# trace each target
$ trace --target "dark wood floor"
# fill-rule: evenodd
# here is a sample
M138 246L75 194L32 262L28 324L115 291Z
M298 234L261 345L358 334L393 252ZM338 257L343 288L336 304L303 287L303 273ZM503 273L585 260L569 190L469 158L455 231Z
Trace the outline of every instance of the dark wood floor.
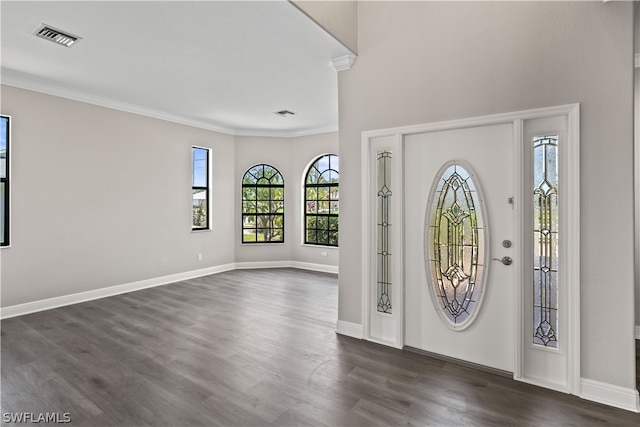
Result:
M339 426L403 425L466 426L526 425L535 426L640 426L640 415L597 404L443 361L336 335L337 280L334 275L286 269L229 272L2 321L2 354L1 413L70 413L73 425L102 426L181 426L185 425L266 426L322 425Z

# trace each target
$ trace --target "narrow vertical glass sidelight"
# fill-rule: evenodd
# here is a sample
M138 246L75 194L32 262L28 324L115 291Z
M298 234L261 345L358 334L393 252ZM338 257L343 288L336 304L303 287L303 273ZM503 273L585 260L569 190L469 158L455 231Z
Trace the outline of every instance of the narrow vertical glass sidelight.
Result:
M532 137L533 155L533 259L533 343L547 347L557 348L558 314L558 235L559 221L558 198L558 134Z
M391 245L390 246L392 229L391 208L391 199L392 195L391 186L391 169L392 151L381 151L377 153L377 193L376 197L377 203L377 289L377 312L392 314L391 293L391 264L392 260Z

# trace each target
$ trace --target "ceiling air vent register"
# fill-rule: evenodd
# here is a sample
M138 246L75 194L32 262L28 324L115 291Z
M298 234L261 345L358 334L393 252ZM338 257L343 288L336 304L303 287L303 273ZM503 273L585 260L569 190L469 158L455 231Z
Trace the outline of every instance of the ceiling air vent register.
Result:
M274 113L274 114L279 115L283 117L291 116L295 115L295 113L288 110L282 110Z
M45 24L43 24L39 27L38 27L34 33L36 36L41 38L66 47L71 47L82 38L60 30Z

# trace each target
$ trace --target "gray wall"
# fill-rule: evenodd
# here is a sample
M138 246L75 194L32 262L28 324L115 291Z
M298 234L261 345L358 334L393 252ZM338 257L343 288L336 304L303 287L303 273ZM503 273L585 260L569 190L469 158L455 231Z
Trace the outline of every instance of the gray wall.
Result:
M640 3L634 1L633 14L634 12L633 30L635 35L634 40L634 53L640 53Z
M293 139L292 152L292 165L293 179L298 186L293 195L292 199L296 206L302 206L303 202L302 195L302 181L307 169L316 158L324 154L339 154L338 143L338 132L307 136ZM338 266L338 262L339 252L338 248L322 247L311 245L302 245L302 211L296 211L300 214L294 216L294 230L298 233L295 235L293 259L300 262L323 264ZM327 256L322 256L322 252L327 253Z
M285 244L242 244L240 238L240 215L236 219L236 262L274 261L295 261L333 266L338 266L338 249L302 244L302 211L302 186L303 176L311 162L321 155L328 153L338 154L338 132L331 132L315 135L291 138L253 137L236 137L236 175L235 182L236 206L241 207L241 179L246 170L258 163L267 163L277 168L281 173L285 181ZM328 256L322 256L322 252L326 252Z
M640 250L640 163L640 68L636 68L635 72L634 85L634 139L636 167L636 186L635 190L636 202L636 268L635 272L636 288L636 339L640 339Z
M226 184L233 173L234 137L11 87L2 86L2 112L12 116L12 246L2 250L2 306L8 306L234 262L232 223L235 214L227 202L233 199L233 186ZM191 233L191 145L213 148L213 231ZM203 261L197 262L197 253L203 253Z
M344 0L336 1L312 1L306 0L302 1L294 0L290 2L292 3L351 51L357 54L357 2Z
M292 217L291 213L293 206L291 199L293 191L290 169L291 158L290 153L290 142L285 138L240 137L236 137L235 162L236 173L233 181L235 188L235 200L234 207L239 211L242 205L241 188L241 181L244 174L250 167L260 163L266 163L277 168L283 176L285 183L285 243L261 244L241 244L241 220L240 213L236 214L234 230L237 262L280 261L291 261L292 257L293 228L290 223Z
M0 249L1 303L4 307L232 263L260 261L296 261L337 266L338 250L301 245L300 217L302 173L315 157L328 152L338 153L337 132L294 138L270 138L236 137L7 86L2 86L2 113L12 116L12 166L11 247ZM277 166L286 178L286 245L240 245L240 179L248 167L263 162ZM212 148L213 211L211 231L191 232L191 145ZM197 261L197 253L203 254L203 261Z
M634 91L634 129L636 169L636 191L635 189L636 200L636 274L635 278L636 282L635 294L636 308L635 306L636 324L636 338L640 339L640 301L640 199L640 169L640 138L640 67L635 68ZM634 49L635 55L640 55L640 2L634 2Z
M341 238L339 292L339 320L361 324L361 298L360 163L362 131L581 102L582 223L581 282L582 377L635 389L634 329L633 184L633 62L632 2L468 2L358 2L358 40L359 56L351 70L339 74L341 185Z

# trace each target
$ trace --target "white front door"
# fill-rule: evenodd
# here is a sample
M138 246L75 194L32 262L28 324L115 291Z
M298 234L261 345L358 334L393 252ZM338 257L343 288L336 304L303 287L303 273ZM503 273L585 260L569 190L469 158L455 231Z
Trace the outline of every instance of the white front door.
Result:
M516 322L515 291L518 284L516 247L514 222L515 218L513 200L516 191L513 123L509 123L404 135L404 246L405 304L404 345L411 347L509 372L514 372L514 341ZM471 298L477 299L471 324L462 329L456 328L438 313L441 304L430 289L430 257L428 245L425 240L429 226L427 213L433 209L433 201L429 200L436 177L444 165L453 161L468 165L484 211L485 232L484 247L478 248L478 271L482 272L484 283L481 297L477 294ZM495 259L510 257L514 262L508 266Z
M362 264L362 335L364 339L400 348L406 346L510 372L520 381L575 394L580 392L580 200L579 104L364 132L362 157L362 244L366 251ZM465 219L477 216L471 205L479 207L486 224ZM470 172L471 178L456 177L458 165ZM426 223L441 212L440 225ZM504 256L512 259L510 265L503 265ZM469 223L473 231L470 244L468 239ZM482 295L475 291L477 286L484 289ZM467 203L475 197L479 200L472 204ZM475 306L475 314L466 315ZM438 175L439 182L432 193Z

